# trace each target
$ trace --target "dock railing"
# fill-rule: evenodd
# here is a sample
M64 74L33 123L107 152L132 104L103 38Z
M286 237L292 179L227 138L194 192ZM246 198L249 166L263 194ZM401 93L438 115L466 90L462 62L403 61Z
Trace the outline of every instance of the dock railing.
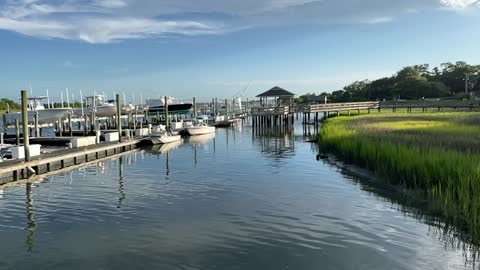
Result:
M404 101L384 101L380 102L380 106L382 109L393 108L440 108L438 109L445 108L480 108L480 101L470 100L406 100Z
M272 115L288 115L290 112L290 107L288 106L280 106L276 107L263 107L251 108L251 113L253 116Z
M361 102L339 103L316 104L304 106L305 107L299 107L300 111L304 113L330 112L335 111L361 110L368 109L378 109L381 102L375 101L373 102Z

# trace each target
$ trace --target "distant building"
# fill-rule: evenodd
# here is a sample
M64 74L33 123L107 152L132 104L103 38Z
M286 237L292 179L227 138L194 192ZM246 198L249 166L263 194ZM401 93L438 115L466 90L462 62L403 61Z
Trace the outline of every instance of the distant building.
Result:
M294 96L296 95L284 89L277 86L276 86L271 89L261 94L257 95L258 98L260 98L260 103L261 107L271 107L288 106L292 106L294 103Z

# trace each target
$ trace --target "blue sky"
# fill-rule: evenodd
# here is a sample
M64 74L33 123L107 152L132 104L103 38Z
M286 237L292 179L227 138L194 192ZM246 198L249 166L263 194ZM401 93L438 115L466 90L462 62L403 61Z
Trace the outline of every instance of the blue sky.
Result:
M41 95L48 89L51 97L58 98L65 87L78 98L80 89L86 94L95 92L125 92L129 100L134 92L137 98L142 94L144 98L168 95L187 99L193 96L205 100L215 96L221 98L231 97L250 83L250 87L243 96L250 98L276 85L286 88L297 94L337 90L354 80L373 79L392 74L403 66L424 63L435 65L449 61L463 60L473 64L480 64L479 44L480 34L480 3L475 0L247 0L240 1L188 0L63 0L0 0L0 97L17 98L19 90L32 87L34 94Z

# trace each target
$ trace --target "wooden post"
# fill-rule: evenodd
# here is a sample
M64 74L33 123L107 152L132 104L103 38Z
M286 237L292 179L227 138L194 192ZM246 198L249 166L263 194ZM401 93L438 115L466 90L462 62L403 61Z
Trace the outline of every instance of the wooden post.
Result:
M25 162L29 162L30 160L29 138L28 117L27 102L28 104L27 97L27 91L22 89L21 94L22 114L23 133L24 143L24 148Z
M165 103L164 110L165 124L167 131L169 127L168 108L168 98L166 97L164 97L164 105Z
M193 117L196 118L197 116L197 112L196 99L197 98L193 97Z
M135 132L137 128L137 123L138 115L137 113L138 109L136 105L135 107L134 116L134 123L133 127Z
M17 118L15 121L16 138L16 145L19 146L20 146L20 132L19 121Z
M86 137L88 134L88 117L85 113L84 116L84 131Z
M72 119L72 116L70 112L68 115L68 120L69 136L72 137L73 137Z
M228 111L229 113L228 108L228 99L225 99L225 114L228 120Z
M93 134L95 130L94 129L94 111L91 111L90 114L90 123L89 123L90 125L89 130L90 128L90 133Z
M34 112L34 123L35 137L39 137L39 133L38 120L38 112Z
M60 117L58 120L58 125L59 137L62 137L63 136L62 121Z
M116 94L116 104L117 108L116 112L117 122L117 128L119 135L119 141L121 144L122 140L122 132L121 115L121 105L120 94Z
M3 117L3 130L5 133L6 135L8 127L7 120L7 114L4 114ZM7 104L8 106L8 103ZM7 111L8 113L8 110Z

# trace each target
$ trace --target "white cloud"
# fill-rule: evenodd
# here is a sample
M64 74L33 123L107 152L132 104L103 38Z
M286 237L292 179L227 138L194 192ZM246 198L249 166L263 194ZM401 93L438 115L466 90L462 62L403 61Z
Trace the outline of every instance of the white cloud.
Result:
M379 18L374 18L367 21L367 23L372 24L386 23L391 21L394 19L391 17L377 17Z
M189 35L216 34L259 25L274 25L308 23L317 24L367 23L372 24L389 22L396 17L413 10L418 11L427 9L444 8L456 10L478 6L480 0L407 0L397 1L375 0L208 0L100 0L6 0L0 1L0 29L11 31L42 38L57 38L75 40L92 43L106 43L129 39L134 39L174 34Z
M478 0L440 0L441 4L447 7L458 8L464 8L475 5L479 5L480 3L480 1Z

